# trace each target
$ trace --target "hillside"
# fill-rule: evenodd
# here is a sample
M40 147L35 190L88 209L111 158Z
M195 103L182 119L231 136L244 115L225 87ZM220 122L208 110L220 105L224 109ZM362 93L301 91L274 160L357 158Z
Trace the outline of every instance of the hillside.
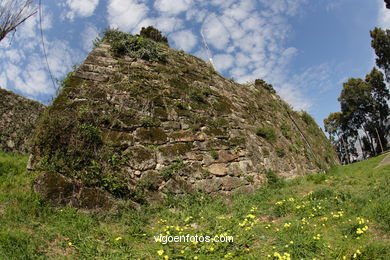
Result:
M77 207L90 208L110 208L114 197L125 198L140 202L164 198L169 193L178 194L200 191L211 194L235 191L251 191L267 182L274 175L287 179L310 173L323 171L339 163L334 150L321 130L312 118L306 112L295 112L276 94L271 85L259 79L249 84L239 84L216 73L209 64L191 55L169 48L166 42L157 42L145 37L131 35L113 30L107 32L101 41L76 71L69 74L59 95L41 118L34 136L32 165L42 173L34 185L35 189L56 204L70 204ZM93 198L100 197L99 202Z
M11 152L28 153L28 140L35 126L35 124L38 118L42 113L45 107L38 102L26 98L4 89L0 88L0 150Z
M27 160L26 156L0 153L0 247L0 259L7 259L198 259L385 259L390 259L390 164L375 168L386 155L346 166L338 166L324 174L309 175L286 181L274 178L272 183L263 186L252 194L238 194L230 200L212 198L206 194L196 193L179 198L172 196L157 204L142 207L136 210L125 204L107 213L88 213L69 207L52 208L38 195L31 190L31 184L37 173L26 172L25 168ZM185 235L212 235L225 234L235 237L232 243L169 243L165 245L154 242L154 237L160 234Z

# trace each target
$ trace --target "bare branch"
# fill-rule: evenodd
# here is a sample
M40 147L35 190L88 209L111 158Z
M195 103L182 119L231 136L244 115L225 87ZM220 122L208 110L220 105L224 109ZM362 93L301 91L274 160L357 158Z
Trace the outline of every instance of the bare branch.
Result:
M7 34L16 29L20 25L33 15L37 13L37 8L32 7L34 0L0 0L0 41L4 39Z

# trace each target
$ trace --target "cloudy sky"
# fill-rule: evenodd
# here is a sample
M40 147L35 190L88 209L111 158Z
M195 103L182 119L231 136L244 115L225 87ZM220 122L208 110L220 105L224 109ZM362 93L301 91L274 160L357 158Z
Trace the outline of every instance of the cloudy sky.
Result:
M63 78L74 66L82 62L92 47L92 41L106 28L110 27L137 34L141 27L152 25L158 28L168 37L171 47L183 50L208 61L201 35L202 31L210 47L217 70L222 74L241 83L261 78L274 85L279 94L297 110L308 110L322 126L322 121L330 112L339 111L338 97L344 81L351 77L364 77L374 65L375 56L370 44L369 31L376 26L390 29L390 10L384 8L384 0L240 0L102 0L60 0L56 1L42 0L42 24L49 65L55 80ZM48 72L41 47L39 25L39 17L36 15L17 29L16 33L3 40L0 44L0 87L11 90L25 96L48 104L56 92Z

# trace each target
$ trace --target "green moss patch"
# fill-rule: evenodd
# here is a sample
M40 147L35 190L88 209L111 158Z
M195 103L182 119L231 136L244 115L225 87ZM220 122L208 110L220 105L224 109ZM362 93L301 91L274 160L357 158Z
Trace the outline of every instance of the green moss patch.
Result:
M175 157L176 156L184 156L187 152L191 151L192 145L191 143L175 143L177 144L167 145L159 148L159 149L163 156Z

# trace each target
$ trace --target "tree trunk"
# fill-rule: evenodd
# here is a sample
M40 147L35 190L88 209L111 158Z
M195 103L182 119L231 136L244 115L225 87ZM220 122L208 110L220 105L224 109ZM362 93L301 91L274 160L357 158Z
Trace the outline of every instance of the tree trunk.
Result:
M369 141L371 149L371 151L374 155L375 157L376 153L375 148L374 148L372 139L370 135L369 135L367 130L364 126L363 129Z
M376 133L378 138L378 142L379 142L381 149L382 154L384 151L382 143L382 141L378 132L377 128L375 128Z

